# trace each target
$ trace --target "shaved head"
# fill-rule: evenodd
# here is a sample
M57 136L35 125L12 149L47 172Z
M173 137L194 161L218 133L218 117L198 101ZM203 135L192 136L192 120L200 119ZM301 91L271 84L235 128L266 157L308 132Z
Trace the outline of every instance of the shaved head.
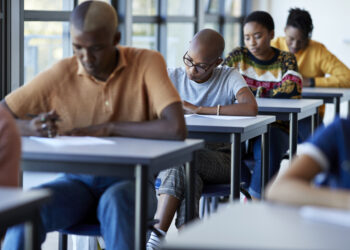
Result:
M113 35L117 31L118 23L118 19L117 14L114 8L110 4L100 1L86 1L76 7L73 11L70 19L71 23L71 27L82 32L91 32L99 30L104 29L109 32L113 32Z
M201 54L203 58L214 59L212 58L217 58L221 56L223 52L225 47L225 43L224 39L219 33L214 30L210 29L204 29L200 31L193 37L193 38L190 45L190 49L192 52Z
M209 29L203 29L196 34L193 38L190 44L189 50L185 53L184 58L184 62L188 78L198 83L206 82L212 75L214 69L222 62L221 56L224 50L225 46L225 42L222 36L217 32L213 30Z

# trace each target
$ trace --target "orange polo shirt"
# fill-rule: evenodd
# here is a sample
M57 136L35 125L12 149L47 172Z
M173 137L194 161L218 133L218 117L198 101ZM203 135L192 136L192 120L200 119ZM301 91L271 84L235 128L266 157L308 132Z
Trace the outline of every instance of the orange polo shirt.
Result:
M26 114L37 114L55 109L62 120L59 124L60 132L82 127L114 121L147 121L159 118L163 109L174 102L180 102L181 100L167 73L166 64L161 54L155 51L118 46L119 54L118 65L106 81L100 81L89 75L75 56L60 61L49 69L41 73L31 81L8 95L5 99L9 107L15 115L22 119L27 119Z
M0 161L0 186L19 186L19 172L21 149L21 143L19 133L15 121L10 113L1 105L0 106Z

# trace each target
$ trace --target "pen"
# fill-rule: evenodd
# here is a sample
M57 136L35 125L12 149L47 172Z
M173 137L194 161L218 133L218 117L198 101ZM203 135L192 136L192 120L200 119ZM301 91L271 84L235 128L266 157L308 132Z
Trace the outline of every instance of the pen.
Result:
M47 124L45 123L43 123L42 126L41 126L43 130L47 129L48 136L49 138L53 138L52 132L50 128L48 130L47 128ZM26 114L27 117L34 118L38 117L38 115L34 114ZM53 117L49 119L52 121L61 121L61 119L59 117L55 118L57 117ZM45 122L46 121L45 117L42 117L41 122Z

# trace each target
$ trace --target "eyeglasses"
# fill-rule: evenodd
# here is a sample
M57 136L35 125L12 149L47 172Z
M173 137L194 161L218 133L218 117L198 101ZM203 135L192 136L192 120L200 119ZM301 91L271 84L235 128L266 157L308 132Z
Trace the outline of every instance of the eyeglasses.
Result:
M212 64L207 65L209 64L202 63L194 64L192 61L192 59L185 57L188 55L188 51L184 54L183 59L183 61L186 66L191 67L195 67L196 71L201 74L206 72L217 62L217 58Z

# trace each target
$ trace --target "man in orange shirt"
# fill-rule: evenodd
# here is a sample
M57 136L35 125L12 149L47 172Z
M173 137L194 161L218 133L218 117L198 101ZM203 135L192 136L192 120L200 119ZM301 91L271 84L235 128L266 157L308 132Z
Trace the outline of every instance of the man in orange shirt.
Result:
M158 52L119 46L120 34L117 30L117 15L112 5L99 1L87 1L78 6L73 12L71 18L71 33L75 56L60 61L54 66L38 75L35 79L7 96L2 104L9 109L16 118L22 135L54 136L58 133L78 135L109 136L124 136L165 139L183 140L186 135L186 130L180 98L168 76L164 60ZM134 186L132 181L85 175L65 175L54 181L40 186L53 190L53 201L41 209L41 225L39 225L39 241L43 242L47 232L69 227L82 221L89 215L96 214L101 226L101 232L106 244L106 249L134 249L133 235L134 227ZM3 249L23 249L23 225L9 229L6 235ZM150 197L148 213L150 220L155 211L156 201L153 185L150 181L149 187ZM32 120L25 120L27 114L41 114Z

